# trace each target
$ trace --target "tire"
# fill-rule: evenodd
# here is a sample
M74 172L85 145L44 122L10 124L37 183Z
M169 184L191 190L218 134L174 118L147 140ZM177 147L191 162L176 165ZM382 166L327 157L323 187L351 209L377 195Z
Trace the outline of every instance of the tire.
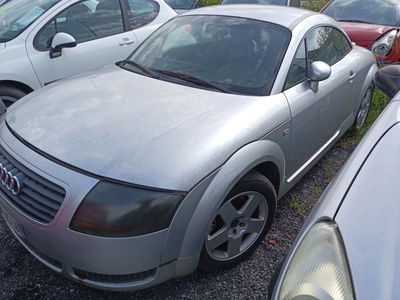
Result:
M361 102L356 118L354 125L355 130L360 130L365 124L369 111L373 95L374 87L371 85L367 90Z
M0 99L2 99L7 108L18 100L26 95L26 92L23 91L17 88L11 86L1 85L0 86Z
M271 226L276 209L277 197L274 187L268 179L256 171L250 171L235 185L228 195L219 209L210 227L211 228L203 244L199 262L199 269L203 271L211 272L233 267L248 258L261 243Z

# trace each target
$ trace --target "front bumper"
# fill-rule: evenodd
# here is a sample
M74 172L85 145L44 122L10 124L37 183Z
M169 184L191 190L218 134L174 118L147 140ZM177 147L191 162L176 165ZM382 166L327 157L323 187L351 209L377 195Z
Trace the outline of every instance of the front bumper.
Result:
M109 238L94 236L73 231L68 228L75 211L87 193L98 183L98 179L87 176L62 166L38 154L16 139L3 123L0 127L0 143L4 150L17 161L36 174L60 186L66 191L65 198L53 220L47 224L41 223L19 209L14 204L4 193L0 193L0 207L12 232L27 250L46 266L70 279L92 287L113 290L130 290L146 288L160 283L173 277L187 274L193 271L197 266L198 256L163 261L162 257L164 246L169 230L167 229L142 236L123 238Z

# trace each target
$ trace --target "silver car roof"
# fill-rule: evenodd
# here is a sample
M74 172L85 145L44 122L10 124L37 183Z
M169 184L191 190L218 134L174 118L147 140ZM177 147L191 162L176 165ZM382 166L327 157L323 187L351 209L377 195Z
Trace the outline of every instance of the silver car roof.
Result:
M259 20L273 23L292 29L293 27L304 19L310 16L319 16L325 19L327 17L321 14L313 12L308 10L291 7L287 7L271 5L247 4L234 4L230 5L220 5L210 6L198 9L192 10L182 15L215 15L239 17Z

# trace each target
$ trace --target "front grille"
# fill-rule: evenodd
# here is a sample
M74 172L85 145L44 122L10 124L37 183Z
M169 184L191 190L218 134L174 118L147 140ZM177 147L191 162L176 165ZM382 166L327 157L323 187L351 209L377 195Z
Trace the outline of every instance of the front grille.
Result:
M8 190L6 186L0 182L0 189L14 205L36 220L45 223L49 223L53 220L65 197L66 192L63 188L36 174L24 166L9 155L4 148L0 146L0 164L19 179L21 187L20 191L16 196L12 191Z
M95 282L102 283L117 284L132 283L145 280L150 278L154 276L156 269L151 270L138 273L129 274L125 275L113 275L94 273L89 272L77 269L74 269L74 274L80 278L78 279L85 280L89 280Z

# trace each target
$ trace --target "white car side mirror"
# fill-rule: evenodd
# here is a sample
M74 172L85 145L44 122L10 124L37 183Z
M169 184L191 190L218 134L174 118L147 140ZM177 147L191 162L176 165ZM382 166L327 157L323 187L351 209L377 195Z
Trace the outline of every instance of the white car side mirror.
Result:
M61 56L63 47L64 48L71 48L76 47L77 43L74 37L69 34L63 32L59 32L54 36L51 44L50 57L51 59Z

